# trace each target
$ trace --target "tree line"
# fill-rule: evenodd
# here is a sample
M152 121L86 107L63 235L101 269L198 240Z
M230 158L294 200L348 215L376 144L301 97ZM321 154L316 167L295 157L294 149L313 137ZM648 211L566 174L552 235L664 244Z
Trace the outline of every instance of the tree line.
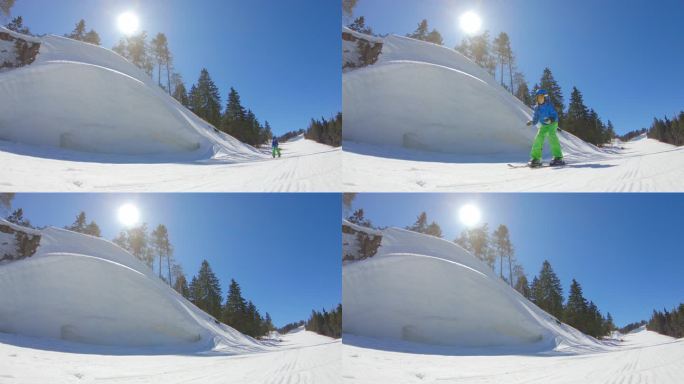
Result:
M313 310L305 325L307 330L326 336L338 339L341 338L342 332L342 305L339 303L337 307L329 312L324 309L320 312Z
M342 114L341 112L329 119L321 118L321 120L313 119L306 130L305 135L306 138L317 142L335 147L340 147L342 144Z
M669 336L676 338L680 338L684 337L684 303L680 303L678 307L674 308L670 311L664 309L661 311L654 310L652 315L647 324L647 329Z
M628 141L642 134L646 133L648 138L655 139L659 141L677 146L681 146L684 145L684 111L682 111L677 115L676 115L671 118L666 117L662 119L654 118L654 120L650 127L628 132L624 135L620 137L621 140Z
M586 106L582 94L577 87L573 87L570 96L570 101L566 109L562 90L549 68L544 69L539 82L530 87L524 75L516 66L516 56L512 48L510 36L505 32L500 32L495 38L491 38L489 31L484 32L464 38L454 49L462 54L491 74L496 81L497 77L501 86L510 92L528 107L533 107L535 103L534 95L537 90L544 89L548 91L550 96L550 101L559 114L559 127L587 142L600 146L609 143L615 136L615 129L611 121L604 122L593 108ZM417 29L405 36L439 45L444 45L442 36L438 30L430 28L428 20L423 18L418 24ZM347 27L360 33L373 34L371 26L366 25L365 17L359 16ZM357 4L357 0L343 5L343 11L349 18L353 13L353 9ZM362 46L359 46L362 58L364 56Z

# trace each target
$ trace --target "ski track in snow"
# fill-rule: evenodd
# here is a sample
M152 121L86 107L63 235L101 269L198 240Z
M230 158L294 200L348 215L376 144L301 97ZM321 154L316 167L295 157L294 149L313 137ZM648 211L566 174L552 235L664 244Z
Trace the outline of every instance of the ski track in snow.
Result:
M677 340L648 331L642 331L624 336L624 341L610 351L594 353L565 355L547 354L484 356L452 356L433 354L416 354L365 348L344 344L343 349L343 367L342 374L345 383L377 383L381 382L406 383L475 383L540 384L544 383L627 384L679 384L684 376L684 340Z
M19 337L0 334L0 383L169 383L211 383L306 384L339 382L341 342L306 331L301 331L283 336L275 351L232 356L191 354L146 355L144 349L140 354L120 355L67 353L46 349L17 346L8 341Z
M25 155L3 151L3 147L12 145L5 142L0 142L0 188L6 191L25 192L33 191L54 192L115 192L119 191L134 192L191 192L195 191L290 192L302 191L337 192L341 189L341 149L301 139L281 144L282 154L281 159L270 159L229 164L219 161L178 163L136 164L102 163L61 160Z
M468 163L443 161L439 154L415 153L416 157L423 156L427 161L401 159L363 154L346 150L343 154L343 191L354 191L384 192L393 191L418 192L430 191L479 192L684 192L684 148L679 148L650 139L643 139L622 144L624 149L596 160L566 158L568 165L561 168L523 169L510 169L505 162L489 163ZM391 150L380 148L374 148L379 152ZM349 143L353 151L357 144ZM362 152L369 152L365 147ZM436 157L437 161L429 160Z

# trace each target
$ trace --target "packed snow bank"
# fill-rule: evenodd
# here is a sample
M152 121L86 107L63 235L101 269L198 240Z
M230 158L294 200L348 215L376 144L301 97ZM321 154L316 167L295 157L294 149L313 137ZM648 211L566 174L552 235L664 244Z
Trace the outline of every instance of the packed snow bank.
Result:
M343 324L345 333L359 336L434 345L475 348L502 347L522 347L532 350L569 350L602 348L600 343L552 317L527 300L496 276L490 268L458 245L442 239L395 228L383 230L370 230L345 222L343 226L375 237L379 231L383 237L376 254L361 261L347 261L343 268ZM345 256L353 252L353 247L343 246Z
M258 151L225 134L219 132L178 103L155 84L145 73L112 51L93 45L57 36L51 35L39 38L25 37L40 41L40 51L35 61L29 65L0 72L0 140L72 151L129 156L136 155L135 161L145 162L145 157L155 156L166 161L207 159L215 157L230 161L254 160L263 157Z
M465 156L489 156L521 158L527 156L536 131L536 127L526 127L525 123L532 118L532 111L502 87L483 69L456 51L438 45L393 35L383 39L382 52L374 65L343 73L343 111L345 120L343 134L345 140L368 144L408 148L424 151L450 153ZM565 153L577 157L600 156L601 150L563 131L560 138Z
M32 257L0 265L0 332L34 337L58 339L89 344L132 347L151 346L181 346L192 349L207 350L212 349L230 353L253 352L265 349L260 343L218 322L179 295L165 283L155 277L150 269L124 250L105 240L56 228L40 230L40 246Z

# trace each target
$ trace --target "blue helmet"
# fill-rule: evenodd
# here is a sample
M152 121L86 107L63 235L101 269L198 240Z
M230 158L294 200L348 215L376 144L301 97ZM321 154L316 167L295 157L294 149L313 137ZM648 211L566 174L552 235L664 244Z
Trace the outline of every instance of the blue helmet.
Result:
M548 92L547 91L543 89L540 89L536 91L535 96L540 96L540 95L544 96L548 96Z

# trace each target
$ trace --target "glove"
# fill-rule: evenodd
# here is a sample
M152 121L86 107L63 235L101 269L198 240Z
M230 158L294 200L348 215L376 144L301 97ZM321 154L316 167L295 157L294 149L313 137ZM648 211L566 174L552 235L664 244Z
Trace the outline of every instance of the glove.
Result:
M528 126L532 126L533 124L533 122L531 121L529 121L525 124Z

